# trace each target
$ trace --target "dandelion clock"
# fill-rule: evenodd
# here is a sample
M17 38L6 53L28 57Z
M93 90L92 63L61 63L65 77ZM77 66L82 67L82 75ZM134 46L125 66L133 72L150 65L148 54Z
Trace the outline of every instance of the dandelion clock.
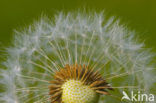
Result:
M123 25L119 25L119 20L113 19L116 17L112 17L108 19L105 18L104 13L88 13L90 14L84 13L59 13L53 18L44 18L30 26L22 31L16 31L14 36L13 45L6 49L7 54L6 61L3 62L3 67L0 71L0 83L3 88L0 94L0 102L3 103L133 103L131 102L140 103L155 103L155 76L155 69L152 63L153 54L150 53L149 50L145 49L143 43L138 43L135 37L135 32L129 30Z

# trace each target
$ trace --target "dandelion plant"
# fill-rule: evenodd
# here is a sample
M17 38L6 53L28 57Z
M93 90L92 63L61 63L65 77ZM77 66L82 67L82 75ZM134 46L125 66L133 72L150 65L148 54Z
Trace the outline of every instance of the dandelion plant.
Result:
M131 101L125 100L121 100L124 91L129 95L131 91L145 93L154 93L155 74L154 73L155 69L151 63L153 55L146 49L145 49L143 44L138 42L135 37L135 32L130 30L123 25L119 24L119 20L113 19L116 17L112 17L106 20L104 13L66 13L68 14L59 13L53 18L43 18L39 21L36 22L22 31L15 31L14 39L11 46L6 49L7 55L6 59L3 63L4 68L0 70L0 83L3 87L0 96L0 102L5 103L123 103L121 102L128 103ZM142 101L146 103L149 101Z

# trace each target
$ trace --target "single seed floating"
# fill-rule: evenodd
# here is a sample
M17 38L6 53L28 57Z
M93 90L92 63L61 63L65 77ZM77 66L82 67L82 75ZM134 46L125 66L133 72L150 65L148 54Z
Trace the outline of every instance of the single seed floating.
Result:
M108 84L102 77L98 72L99 71L94 72L94 70L89 68L88 66L83 65L83 67L80 65L77 64L73 65L67 65L63 68L62 68L54 74L54 80L50 81L51 85L49 86L49 90L50 90L49 94L51 97L51 103L96 103L98 100L100 94L108 95L109 94L107 90L107 89L112 90L113 90Z

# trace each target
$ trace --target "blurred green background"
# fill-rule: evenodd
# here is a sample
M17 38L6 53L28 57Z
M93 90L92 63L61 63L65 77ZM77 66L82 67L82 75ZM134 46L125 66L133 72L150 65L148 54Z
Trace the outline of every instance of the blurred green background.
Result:
M11 38L13 37L13 30L16 29L20 29L25 27L33 23L34 20L39 19L42 14L44 14L51 17L52 16L59 11L62 11L67 12L82 9L98 11L106 10L104 11L108 14L107 15L111 16L113 15L118 17L121 19L121 23L126 24L127 24L128 28L136 31L139 38L141 38L145 43L147 48L152 48L152 50L156 52L156 4L156 0L0 0L0 49L1 51L3 47L5 47L9 46L11 42Z

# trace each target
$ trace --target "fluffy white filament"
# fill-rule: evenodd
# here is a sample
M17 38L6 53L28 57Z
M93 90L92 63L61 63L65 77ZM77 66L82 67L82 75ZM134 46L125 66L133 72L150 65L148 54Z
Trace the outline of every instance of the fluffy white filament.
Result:
M60 13L54 17L56 18L50 19L44 18L30 26L26 29L21 32L15 32L15 36L13 46L7 49L7 59L4 63L5 68L0 71L1 72L0 76L1 76L0 84L4 86L3 91L0 95L0 100L5 103L41 103L43 102L50 103L48 92L49 92L48 87L49 83L47 82L53 79L53 73L58 70L66 64L85 64L90 66L96 70L100 70L100 72L107 81L114 87L115 91L111 92L112 96L104 96L100 98L100 102L105 103L121 103L120 99L122 96L122 91L124 90L128 92L132 90L136 91L140 90L144 92L148 93L153 86L155 80L153 71L154 69L150 65L152 55L147 51L143 48L143 44L136 43L134 36L134 32L129 31L123 26L119 25L119 21L115 21L113 17L108 20L106 20L103 13L99 14L94 13L90 14L80 13L70 13L66 14Z

